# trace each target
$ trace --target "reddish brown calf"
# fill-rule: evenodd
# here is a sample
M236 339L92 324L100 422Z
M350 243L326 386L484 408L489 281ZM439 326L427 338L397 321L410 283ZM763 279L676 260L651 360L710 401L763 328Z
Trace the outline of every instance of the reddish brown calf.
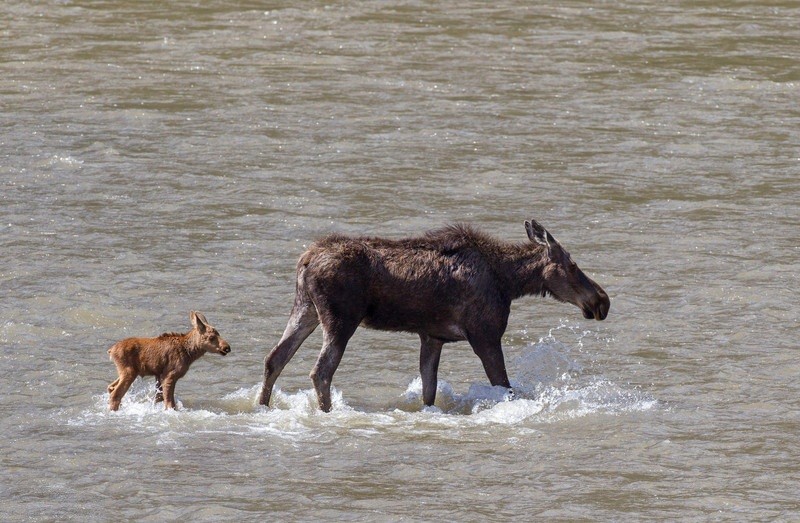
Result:
M108 352L117 369L119 377L107 387L110 394L109 406L112 411L118 410L121 400L137 376L155 376L157 385L156 402L163 400L166 409L175 408L174 392L176 381L186 374L191 364L207 352L215 352L224 356L231 351L230 346L208 322L202 313L191 311L190 316L194 329L185 334L167 333L155 338L127 338L113 345Z

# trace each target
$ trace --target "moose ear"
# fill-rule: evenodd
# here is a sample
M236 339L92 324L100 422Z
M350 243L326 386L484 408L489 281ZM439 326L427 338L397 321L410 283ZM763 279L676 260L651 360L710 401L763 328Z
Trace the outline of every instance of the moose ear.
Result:
M191 321L193 326L201 333L205 331L208 326L208 322L202 313L194 311L191 311L190 316Z
M534 220L524 221L527 234L530 240L535 243L546 247L549 249L551 246L551 241L554 242L553 237L548 233L544 227Z

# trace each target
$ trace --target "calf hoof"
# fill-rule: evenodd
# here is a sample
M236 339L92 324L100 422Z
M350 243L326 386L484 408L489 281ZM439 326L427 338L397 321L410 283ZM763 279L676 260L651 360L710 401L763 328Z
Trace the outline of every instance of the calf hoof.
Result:
M159 392L155 394L154 403L159 403L164 401L164 398L163 393Z

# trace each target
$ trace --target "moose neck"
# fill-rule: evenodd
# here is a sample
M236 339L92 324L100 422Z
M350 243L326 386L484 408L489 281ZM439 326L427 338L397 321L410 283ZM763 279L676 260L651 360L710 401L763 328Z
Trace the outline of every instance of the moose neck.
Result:
M205 354L205 350L203 349L201 344L200 335L195 329L182 336L181 346L192 362L196 360Z
M508 294L512 300L528 295L541 295L545 293L543 285L544 280L543 271L545 264L545 247L532 247L527 244L506 247L501 258L503 267L500 271L504 276L506 286L508 290Z

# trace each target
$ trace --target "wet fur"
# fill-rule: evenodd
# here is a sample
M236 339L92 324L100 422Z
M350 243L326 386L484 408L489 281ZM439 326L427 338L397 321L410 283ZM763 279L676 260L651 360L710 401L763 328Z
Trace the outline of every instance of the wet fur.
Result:
M327 236L312 244L298 261L295 300L287 327L281 340L265 359L264 382L259 403L268 405L273 385L285 365L319 323L323 329L323 348L311 375L322 411L330 410L330 383L349 339L359 325L381 330L404 331L418 334L421 342L420 369L423 380L423 400L426 405L433 405L440 353L443 343L467 340L481 360L491 384L510 388L500 342L506 328L511 301L525 295L553 295L559 299L573 302L585 310L600 310L595 314L600 320L606 316L608 299L603 290L576 268L568 271L565 265L572 262L568 254L537 222L526 222L530 243L517 244L501 242L467 225L457 224L416 237L396 240L373 237L350 237L337 234Z
M230 346L206 320L202 314L192 312L191 316L194 328L186 334L166 333L154 338L128 338L114 344L108 351L111 360L117 368L118 378L108 386L110 410L118 410L122 398L137 377L155 376L157 384L157 401L163 399L167 409L175 407L174 393L175 383L187 373L192 363L209 351L214 351L224 355L230 352Z

